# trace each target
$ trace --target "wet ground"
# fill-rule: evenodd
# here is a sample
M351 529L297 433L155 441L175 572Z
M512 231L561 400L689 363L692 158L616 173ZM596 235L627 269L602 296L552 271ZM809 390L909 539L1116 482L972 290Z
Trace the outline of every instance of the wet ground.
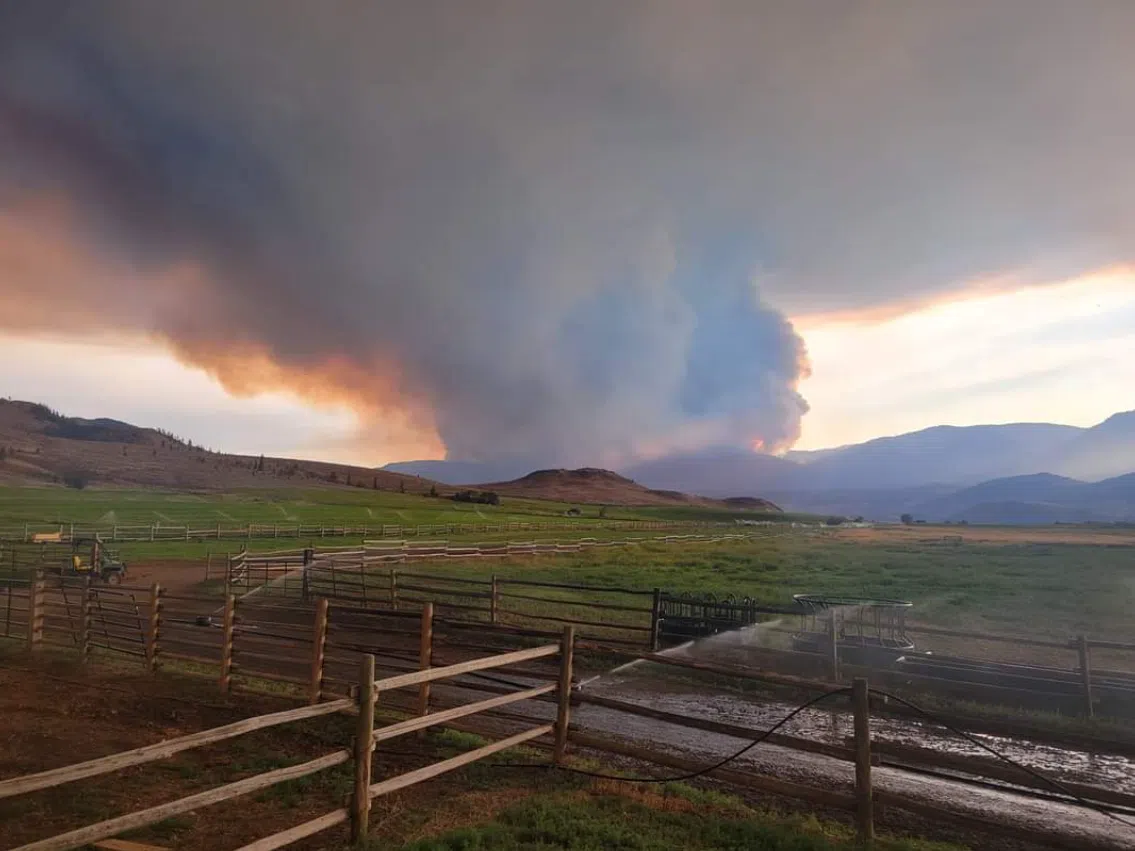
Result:
M876 787L961 813L1060 832L1088 843L1121 848L1135 848L1135 816L1122 816L1130 826L1089 809L1005 788L986 788L894 768L878 767L873 771ZM796 705L761 697L747 697L660 678L643 666L633 665L585 684L584 691L669 712L765 730L794 709ZM1120 756L1094 754L994 736L975 737L1012 759L1055 779L1095 785L1135 794L1135 762ZM671 752L710 762L743 748L746 740L696 730L585 704L573 713L573 723L581 728L663 746ZM766 773L836 789L851 789L854 782L854 765L836 759L763 743L738 759L737 763ZM989 752L935 725L913 721L874 718L871 731L875 740L909 744L951 754L987 757ZM815 741L843 744L852 733L851 717L842 711L809 708L797 716L778 732Z
M1063 835L1065 847L1135 849L1135 813L1107 814L1042 793L960 774L953 779L882 765L872 771L876 788L967 816ZM605 674L583 678L580 691L662 711L760 730L768 729L796 708L796 704L763 696L745 696L670 676L648 663L630 663ZM708 765L746 746L748 739L708 732L584 703L573 710L572 723L579 730L615 736ZM977 740L1054 780L1080 783L1135 795L1135 762L1122 756L1093 753L998 736L978 735ZM854 765L842 760L770 744L760 744L737 759L734 766L833 790L851 791L854 783ZM946 754L990 758L988 751L932 723L874 717L871 722L873 741L912 745ZM840 708L805 710L777 732L815 742L845 745L852 734L852 717ZM550 705L532 704L525 712L551 721L554 711ZM461 699L477 699L468 692ZM689 647L676 651L688 655Z

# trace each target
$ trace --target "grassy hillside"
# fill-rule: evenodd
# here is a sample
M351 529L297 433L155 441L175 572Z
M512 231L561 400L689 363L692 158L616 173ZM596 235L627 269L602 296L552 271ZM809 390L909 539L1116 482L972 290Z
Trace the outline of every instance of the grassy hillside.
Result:
M236 488L355 487L375 490L428 492L432 484L429 480L356 466L261 456L245 456L214 452L157 429L140 427L110 419L89 420L65 416L40 404L0 399L0 483L12 485L35 484L69 484L77 488L92 484L174 489L227 490Z

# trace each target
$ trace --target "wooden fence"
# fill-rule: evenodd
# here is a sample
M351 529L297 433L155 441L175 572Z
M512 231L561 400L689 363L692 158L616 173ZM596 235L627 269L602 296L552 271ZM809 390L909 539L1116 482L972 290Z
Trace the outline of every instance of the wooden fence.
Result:
M157 761L179 753L278 725L346 711L356 712L358 717L354 747L342 748L301 764L273 770L169 802L110 819L21 846L15 851L67 851L175 816L354 761L354 783L350 805L243 846L242 851L261 851L283 847L343 823L350 822L352 839L357 842L366 838L372 799L408 787L534 739L554 736L554 759L559 764L564 760L570 714L573 636L569 627L559 643L471 660L443 667L424 666L422 670L376 680L374 656L362 656L354 698L343 698L261 716L74 765L0 781L0 799L28 793ZM556 722L530 727L505 739L395 777L373 782L372 755L378 743L428 728L555 693L558 707ZM375 708L381 693L413 687L425 691L430 684L474 672L498 669L557 655L561 661L558 682L431 713L425 703L416 717L375 730Z
M432 600L448 619L515 629L519 634L548 635L539 628L548 622L575 625L584 636L620 647L658 649L661 591L520 580L493 576L489 580L397 568L407 563L576 553L596 548L635 546L645 543L666 544L744 542L768 533L723 534L688 534L614 540L580 539L569 541L542 541L461 543L430 541L367 542L361 547L282 550L268 553L241 552L226 559L225 575L228 586L247 595L323 597L396 610Z
M230 561L230 580L247 595L308 599L324 597L359 606L393 611L414 610L430 600L446 623L490 625L496 631L525 636L550 636L549 628L571 623L584 640L627 652L658 650L671 614L694 606L689 597L660 590L535 581L499 576L481 578L436 572L425 567L403 567L404 562L431 562L447 551L451 558L506 556L532 551L550 553L565 545L542 541L538 550L528 542L462 546L441 542L400 542L383 546L238 555ZM1062 639L999 635L905 623L906 632L940 642L933 654L911 652L888 667L867 666L842 649L838 641L829 643L836 652L808 652L758 641L744 647L750 665L837 682L857 671L893 688L932 692L957 699L1093 715L1125 716L1135 710L1135 644L1098 637L1072 636ZM718 601L712 608L737 614L735 626L807 612L799 608L764 605L748 599L732 605ZM998 662L990 645L1047 653L1039 660ZM770 634L798 632L790 623L767 623L760 626ZM704 539L686 534L650 539L674 542ZM941 653L945 640L955 641L958 652ZM743 539L727 534L714 540ZM572 546L603 546L582 541Z
M194 672L213 670L221 689L254 688L261 679L299 685L310 707L244 722L39 775L0 781L0 798L140 764L277 723L361 707L360 719L371 718L364 696L411 688L412 717L357 738L370 743L478 714L525 727L489 746L399 777L372 783L367 774L365 803L358 780L351 805L245 847L249 849L277 848L344 822L352 822L355 838L361 837L370 800L528 740L556 733L552 751L562 760L567 742L686 770L701 768L700 763L660 750L569 728L570 700L665 723L746 740L764 736L764 732L707 718L674 713L570 689L575 628L566 625L558 642L520 651L485 645L501 635L481 625L451 624L435 617L433 601L405 602L412 611L363 609L340 601L317 600L310 606L298 601L229 595L217 613L216 599L166 594L160 587L104 589L81 583L80 616L68 616L61 591L33 580L14 597L27 599L24 638L31 650L54 644L75 648L85 659L91 651L133 654L149 671L173 661L189 661ZM870 836L872 799L929 817L958 822L958 814L894 794L872 794L870 763L929 772L958 772L1043 791L1045 785L1014 768L985 759L887 742L872 743L866 718L869 704L863 676L845 667L855 679L854 736L841 745L781 734L769 738L772 744L852 762L857 766L854 795L727 766L712 773L728 782L856 812L862 836ZM279 782L352 761L365 768L370 755L344 749L304 764L272 772L25 846L29 849L71 848ZM847 706L848 681L817 680L723 667L649 652L628 657L814 693L842 693L831 697ZM114 618L124 625L108 644L95 641L101 627L94 598L112 591L119 601L133 599L137 615L123 619L129 608L121 605ZM442 680L494 696L468 704L450 705L431 693L431 684ZM1064 784L1085 800L1135 808L1135 796L1086 784ZM533 725L539 713L519 715L502 710L520 701L551 705L556 722ZM508 666L528 684L478 678L479 673ZM1004 833L1002 824L961 816L968 827ZM366 688L368 668L384 670L373 689ZM1032 732L1003 724L1000 734L1025 737ZM875 707L891 717L904 715L893 703ZM973 729L967 719L950 716L953 726ZM485 650L492 656L457 657ZM558 654L556 668L541 667Z
M317 524L281 524L249 523L242 525L225 524L203 519L182 524L168 523L139 524L31 523L0 528L0 540L24 542L68 542L97 535L105 542L139 542L316 538L356 537L361 538L419 538L441 535L502 534L512 532L545 532L582 530L609 530L648 531L726 525L704 521L600 520L592 519L433 524L370 524L364 525L338 520Z

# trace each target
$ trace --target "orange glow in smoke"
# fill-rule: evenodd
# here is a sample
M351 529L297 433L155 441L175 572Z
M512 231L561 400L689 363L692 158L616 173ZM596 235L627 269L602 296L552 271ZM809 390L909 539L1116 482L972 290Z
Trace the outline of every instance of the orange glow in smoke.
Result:
M347 408L360 420L355 446L359 452L391 458L440 458L446 456L428 402L406 392L395 364L384 362L365 363L344 353L287 364L266 346L242 341L243 327L227 327L215 294L225 286L211 277L207 269L190 259L159 270L147 270L144 284L138 280L139 271L100 252L85 238L71 204L61 197L40 195L0 213L0 331L25 337L112 338L134 344L140 340L159 343L185 364L208 372L233 396L248 397L281 391L319 407Z

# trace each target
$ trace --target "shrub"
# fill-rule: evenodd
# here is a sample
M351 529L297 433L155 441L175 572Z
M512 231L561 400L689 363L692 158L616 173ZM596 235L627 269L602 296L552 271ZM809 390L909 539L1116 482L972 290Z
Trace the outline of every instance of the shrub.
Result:
M66 472L62 475L62 480L65 486L74 489L81 490L86 488L91 478L89 473L79 470L75 470Z
M452 496L452 501L459 502L493 505L500 505L500 498L497 493L489 491L476 492L471 490L456 491Z

